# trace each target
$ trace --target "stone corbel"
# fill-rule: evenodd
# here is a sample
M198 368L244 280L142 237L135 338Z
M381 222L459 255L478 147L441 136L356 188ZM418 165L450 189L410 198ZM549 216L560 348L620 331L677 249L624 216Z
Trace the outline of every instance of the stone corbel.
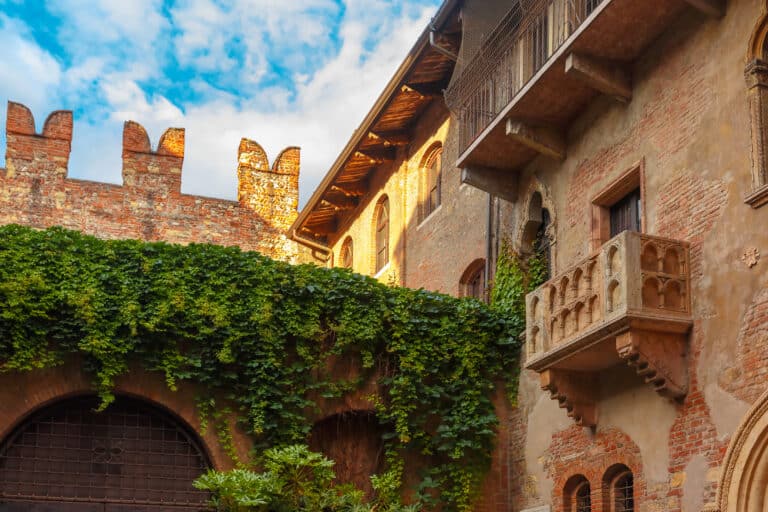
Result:
M595 427L597 423L596 401L598 392L598 383L596 374L589 372L579 372L557 369L549 369L540 373L541 388L550 393L552 399L556 400L561 408L566 409L569 417L573 418L577 425L588 427Z
M619 357L636 370L636 372L662 396L673 399L682 398L687 392L687 335L637 330L634 329L616 336L616 347Z
M760 59L755 59L749 62L745 70L745 77L748 89L752 154L752 192L745 198L745 202L755 208L768 203L768 63Z

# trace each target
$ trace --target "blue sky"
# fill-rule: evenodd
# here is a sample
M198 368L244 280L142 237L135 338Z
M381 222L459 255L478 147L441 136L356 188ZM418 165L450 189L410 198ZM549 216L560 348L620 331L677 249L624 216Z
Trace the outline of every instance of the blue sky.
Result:
M154 145L166 127L186 127L186 151L182 192L234 199L236 195L236 149L241 136L261 142L272 159L286 146L302 146L301 203L310 195L438 7L440 0L48 0L0 0L0 119L4 120L7 100L22 102L32 109L39 129L50 110L72 109L76 118L69 176L116 183L121 181L121 133L124 120L135 120L146 127ZM0 137L0 153L5 154L5 132Z

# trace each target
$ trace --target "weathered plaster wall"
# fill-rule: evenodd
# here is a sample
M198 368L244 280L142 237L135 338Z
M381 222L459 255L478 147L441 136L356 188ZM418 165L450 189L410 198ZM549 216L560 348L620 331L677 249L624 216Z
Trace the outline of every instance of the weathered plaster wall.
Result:
M525 477L511 493L515 497L512 510L547 503L560 510L563 478L579 472L594 475L593 494L600 485L599 476L609 453L637 464L632 468L645 487L636 489L638 511L692 511L714 502L719 471L730 438L750 403L766 390L768 326L768 209L753 209L742 200L751 191L749 122L744 69L749 38L765 2L756 0L730 0L725 18L717 20L690 9L674 23L633 67L633 99L627 106L602 97L595 100L576 122L568 135L568 158L562 163L539 157L521 175L520 190L543 189L550 199L555 225L555 274L590 254L591 198L640 161L644 166L644 217L646 233L690 241L694 327L690 335L689 392L681 403L668 402L654 393L625 367L602 373L598 405L598 426L595 432L553 420L564 413L538 389L538 375L524 371L520 397L520 414L528 419L518 448ZM511 217L505 228L515 237L518 224ZM522 217L523 196L511 216ZM761 258L753 265L755 251Z

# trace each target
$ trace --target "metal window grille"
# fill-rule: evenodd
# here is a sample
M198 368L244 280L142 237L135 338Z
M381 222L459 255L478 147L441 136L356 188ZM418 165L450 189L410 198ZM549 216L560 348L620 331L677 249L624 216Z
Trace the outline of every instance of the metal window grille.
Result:
M515 0L510 10L485 40L475 56L467 64L445 93L446 104L459 118L460 150L465 150L496 116L546 63L603 0Z
M613 493L614 497L614 505L613 512L634 512L634 500L633 477L632 473L626 473L619 477L614 483Z
M591 512L591 489L589 483L584 483L577 489L575 497L575 512Z
M95 412L99 401L94 397L80 397L59 403L30 418L0 445L0 510L5 502L85 502L105 504L121 504L184 507L198 509L208 500L208 494L193 488L192 481L203 473L208 466L207 460L197 442L167 414L134 400L119 398L103 412Z

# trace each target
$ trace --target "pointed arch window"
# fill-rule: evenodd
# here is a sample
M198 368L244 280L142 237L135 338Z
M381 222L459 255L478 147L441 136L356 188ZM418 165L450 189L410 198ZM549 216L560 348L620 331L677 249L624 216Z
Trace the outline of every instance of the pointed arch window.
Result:
M353 268L353 241L351 237L347 237L344 241L341 248L340 253L340 263L341 267L351 269Z
M460 286L459 293L461 297L473 297L482 301L486 299L485 259L477 259L470 264L465 271L460 280Z
M564 489L563 498L564 499L563 508L565 512L592 512L591 495L591 489L590 482L582 475L575 475L568 479Z
M635 498L634 493L634 479L632 471L626 466L622 464L616 464L608 469L603 478L603 509L609 512L634 512L635 508L634 503Z
M387 196L383 196L379 201L376 208L374 225L375 231L376 257L375 272L377 273L383 269L389 261L389 243L390 221L389 202Z
M440 206L441 202L442 160L442 146L439 145L430 152L423 170L422 186L422 220L426 218Z

